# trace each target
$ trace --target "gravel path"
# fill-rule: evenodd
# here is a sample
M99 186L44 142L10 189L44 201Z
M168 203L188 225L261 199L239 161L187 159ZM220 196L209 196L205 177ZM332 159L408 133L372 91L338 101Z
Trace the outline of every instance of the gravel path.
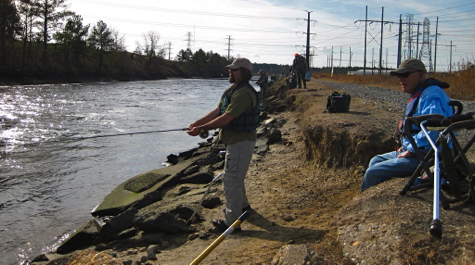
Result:
M345 91L353 96L375 100L380 101L386 104L382 104L389 107L395 110L400 110L402 113L409 98L409 95L397 90L377 87L366 86L358 84L353 84L339 83L324 81L317 81L323 84L337 88ZM463 113L475 111L475 102L459 100L463 104L464 108Z

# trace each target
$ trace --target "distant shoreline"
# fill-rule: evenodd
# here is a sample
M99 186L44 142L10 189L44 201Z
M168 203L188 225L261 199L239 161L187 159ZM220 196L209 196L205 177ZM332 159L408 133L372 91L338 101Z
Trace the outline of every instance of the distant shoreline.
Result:
M11 77L7 78L3 77L0 77L0 86L4 86L27 85L31 85L54 84L60 84L81 83L104 82L120 82L137 81L141 81L145 79L129 79L119 80L111 78L89 78L91 77L85 78L48 78L44 79L36 78L17 78ZM159 79L153 79L156 80L161 80Z

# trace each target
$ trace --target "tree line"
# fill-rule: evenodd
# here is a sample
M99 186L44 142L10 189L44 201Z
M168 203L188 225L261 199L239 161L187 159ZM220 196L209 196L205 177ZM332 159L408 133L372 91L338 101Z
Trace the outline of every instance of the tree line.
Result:
M76 82L102 80L119 80L123 81L149 79L159 79L169 77L193 77L216 78L229 76L224 67L235 59L227 58L211 51L206 52L201 49L193 52L189 49L181 49L174 60L165 60L166 48L160 45L160 35L156 32L150 32L144 33L142 42L136 42L135 52L127 52L125 46L125 39L119 34L118 30L112 29L101 19L94 25L84 24L83 19L80 15L67 9L66 0L0 0L0 84L19 83L52 82ZM257 73L260 68L269 74L287 74L291 65L263 64L255 64L253 71ZM315 68L311 71L325 71Z
M193 76L208 77L216 77L227 76L227 71L223 68L235 58L226 58L212 51L206 52L201 49L194 52L189 49L181 50L174 61L165 59L165 48L159 44L160 38L159 34L155 32L149 32L143 35L143 42L137 42L135 52L126 52L124 39L117 30L109 28L105 22L100 20L94 25L84 25L82 17L74 12L67 10L66 0L0 0L0 78L6 80L57 80L69 82L104 79L128 80L147 79L156 79L168 77L189 77Z

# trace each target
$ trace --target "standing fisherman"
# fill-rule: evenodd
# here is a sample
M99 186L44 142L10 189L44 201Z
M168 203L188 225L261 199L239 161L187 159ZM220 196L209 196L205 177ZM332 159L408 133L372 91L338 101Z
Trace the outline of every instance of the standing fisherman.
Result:
M263 99L266 97L266 93L268 86L268 77L265 72L261 69L258 73L260 77L256 83L260 87L261 99Z
M223 232L246 210L250 210L250 206L246 193L244 181L254 149L257 136L256 129L259 125L260 121L260 96L249 83L252 77L252 64L247 58L237 58L234 62L226 67L229 73L229 81L233 85L225 90L217 107L207 114L190 125L187 133L192 136L198 135L202 132L219 128L219 138L226 146L226 150L225 167L223 180L226 203L225 214L225 220L213 220L212 223L219 232ZM239 228L233 231L239 231Z
M306 71L308 71L307 61L306 60L303 56L296 53L293 62L292 66L292 70L297 76L298 84L298 88L302 88L302 81L304 89L306 89L306 81L305 77Z

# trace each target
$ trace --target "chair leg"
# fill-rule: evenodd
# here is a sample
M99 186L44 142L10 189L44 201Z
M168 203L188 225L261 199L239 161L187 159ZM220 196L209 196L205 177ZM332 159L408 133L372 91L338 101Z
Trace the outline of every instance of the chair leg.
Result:
M425 171L425 172L429 177L431 179L433 178L430 169L429 165L433 164L433 160L429 157L433 156L433 152L429 151L426 155L424 161L421 161L420 163L403 188L399 193L402 195L406 195L407 191L412 191L417 190L428 187L432 184L426 183L415 185L415 180L422 175L422 172Z

